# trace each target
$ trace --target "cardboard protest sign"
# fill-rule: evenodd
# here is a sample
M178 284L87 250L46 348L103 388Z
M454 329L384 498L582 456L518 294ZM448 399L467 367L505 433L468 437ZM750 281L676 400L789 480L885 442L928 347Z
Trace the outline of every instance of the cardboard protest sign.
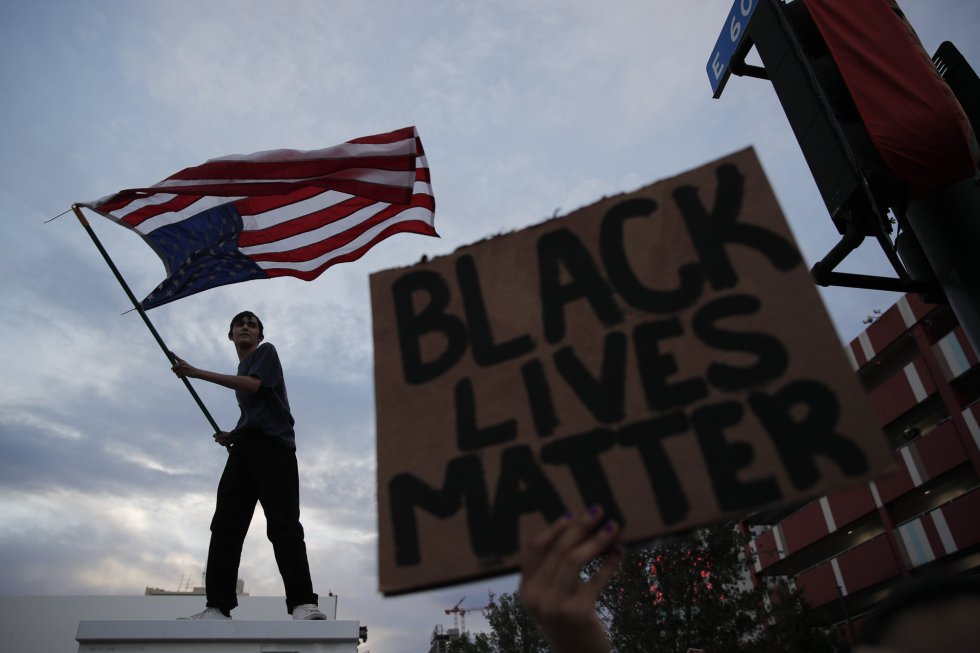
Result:
M564 217L483 241L419 265L372 274L377 425L380 591L391 595L516 570L521 542L561 515L597 504L624 526L624 540L636 541L814 495L873 474L891 460L885 440L874 421L754 152L750 149L634 192L607 198Z

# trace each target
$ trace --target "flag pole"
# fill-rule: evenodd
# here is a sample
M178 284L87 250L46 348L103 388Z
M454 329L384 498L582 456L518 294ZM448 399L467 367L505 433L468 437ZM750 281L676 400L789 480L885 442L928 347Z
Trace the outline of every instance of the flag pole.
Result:
M99 251L151 333L171 363L176 364L176 358L166 345L149 319L141 305L138 301L81 211L80 205L73 204L72 209L80 223L86 231ZM182 381L216 433L221 430L196 392L186 377L182 377Z

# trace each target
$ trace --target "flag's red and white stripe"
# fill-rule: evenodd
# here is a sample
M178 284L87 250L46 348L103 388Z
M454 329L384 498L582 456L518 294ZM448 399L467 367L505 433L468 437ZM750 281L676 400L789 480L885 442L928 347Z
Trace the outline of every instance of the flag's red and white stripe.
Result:
M340 145L315 151L278 150L223 157L181 171L152 186L126 190L84 205L135 231L151 242L154 230L176 224L217 206L232 203L242 218L243 229L238 239L238 249L271 276L287 275L310 280L335 263L354 260L379 241L395 233L406 232L434 235L434 204L427 162L414 126L392 132L356 139Z

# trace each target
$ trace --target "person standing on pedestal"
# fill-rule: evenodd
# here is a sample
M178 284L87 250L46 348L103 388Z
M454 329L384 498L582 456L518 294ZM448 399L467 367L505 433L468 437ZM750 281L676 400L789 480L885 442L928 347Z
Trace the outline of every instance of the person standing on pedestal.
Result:
M178 376L200 379L234 390L242 414L234 430L214 434L215 442L227 448L228 458L218 486L205 578L207 603L204 611L183 619L208 620L231 619L230 613L237 605L236 585L243 543L257 503L261 504L266 517L267 531L285 587L287 612L296 620L322 620L328 618L317 606L318 596L313 591L302 525L299 520L299 487L293 416L290 412L281 364L273 344L264 342L263 324L252 312L245 311L233 317L228 336L235 345L239 360L237 374L232 375L197 369L178 357L171 370Z

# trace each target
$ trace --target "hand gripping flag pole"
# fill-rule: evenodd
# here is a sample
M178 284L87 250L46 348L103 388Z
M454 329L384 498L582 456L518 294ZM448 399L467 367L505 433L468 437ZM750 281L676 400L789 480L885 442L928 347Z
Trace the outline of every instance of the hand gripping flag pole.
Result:
M79 204L73 204L72 209L77 218L92 240L144 322L155 339L171 363L176 365L177 359L164 342L119 271L82 212ZM184 384L210 424L216 433L221 430L211 415L201 399L187 378L181 378Z

